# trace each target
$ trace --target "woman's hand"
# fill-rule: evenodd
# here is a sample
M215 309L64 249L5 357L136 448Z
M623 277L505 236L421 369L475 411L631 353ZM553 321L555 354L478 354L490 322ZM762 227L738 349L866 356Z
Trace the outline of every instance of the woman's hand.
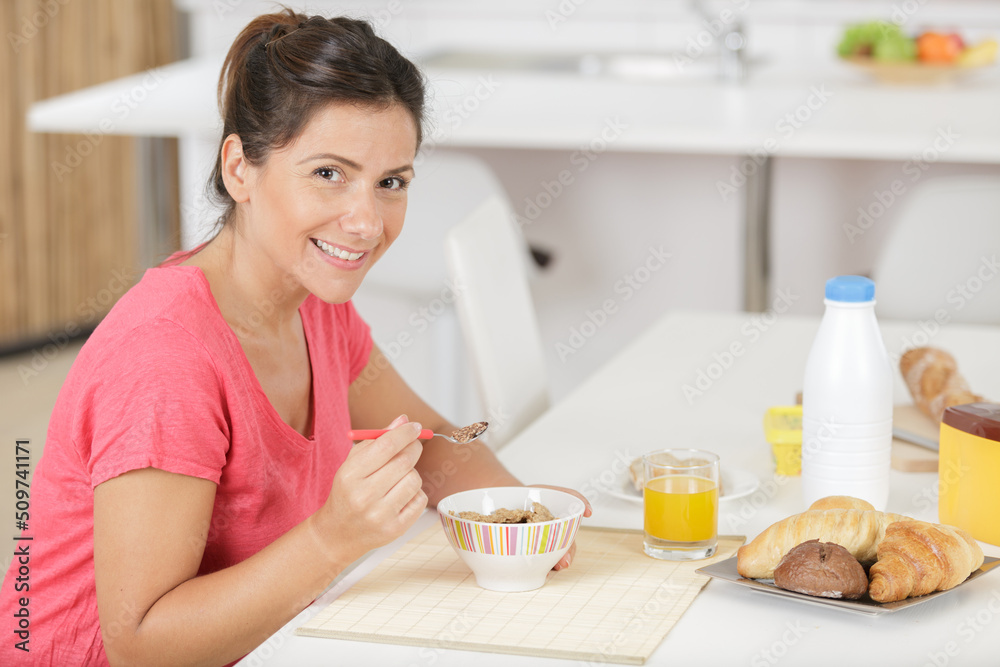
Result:
M588 517L592 515L592 508L588 500L584 495L573 489L563 487L539 484L529 485L530 486L540 488L546 488L568 493L577 497L581 500L584 505L584 517ZM563 557L552 569L556 571L567 568L570 566L576 551L575 539L574 542Z
M424 448L417 438L422 426L402 415L389 424L389 432L376 439L363 441L355 445L336 474L326 503L316 514L322 542L339 551L349 544L348 553L357 558L372 549L385 545L400 536L419 518L427 504L427 497L421 488L422 479L414 467Z

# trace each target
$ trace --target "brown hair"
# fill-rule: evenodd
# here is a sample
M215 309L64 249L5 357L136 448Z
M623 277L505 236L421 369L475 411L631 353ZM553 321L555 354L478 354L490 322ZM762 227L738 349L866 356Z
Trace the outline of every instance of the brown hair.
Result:
M366 21L339 17L305 16L285 7L282 12L255 17L242 31L232 45L224 62L218 86L219 104L224 126L217 158L209 183L210 191L226 208L218 223L226 225L235 207L222 179L221 146L231 133L241 137L244 157L251 164L262 164L271 151L284 147L296 138L317 109L331 102L342 102L380 109L399 103L409 111L417 127L417 148L421 143L425 98L424 80L418 68L386 41L377 36Z

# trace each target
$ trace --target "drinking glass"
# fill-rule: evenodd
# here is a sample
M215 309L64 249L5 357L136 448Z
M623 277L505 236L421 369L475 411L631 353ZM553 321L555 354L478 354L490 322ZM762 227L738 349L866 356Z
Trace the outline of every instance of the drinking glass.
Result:
M669 560L696 560L711 557L717 548L719 470L719 457L712 452L690 449L666 449L644 454L643 461L644 552L654 558Z

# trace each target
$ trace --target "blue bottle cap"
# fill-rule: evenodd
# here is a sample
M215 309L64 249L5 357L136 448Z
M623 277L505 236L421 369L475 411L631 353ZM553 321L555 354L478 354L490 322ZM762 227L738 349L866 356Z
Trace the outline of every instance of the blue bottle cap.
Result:
M874 300L875 288L874 282L870 279L862 276L846 275L829 279L826 283L825 290L826 299L841 302L865 302Z

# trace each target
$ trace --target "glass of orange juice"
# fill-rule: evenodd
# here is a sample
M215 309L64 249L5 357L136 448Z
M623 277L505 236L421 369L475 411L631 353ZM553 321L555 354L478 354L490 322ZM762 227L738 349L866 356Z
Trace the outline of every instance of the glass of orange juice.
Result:
M643 461L644 552L651 557L669 560L695 560L713 556L717 547L719 457L711 452L689 449L667 449L644 454Z

